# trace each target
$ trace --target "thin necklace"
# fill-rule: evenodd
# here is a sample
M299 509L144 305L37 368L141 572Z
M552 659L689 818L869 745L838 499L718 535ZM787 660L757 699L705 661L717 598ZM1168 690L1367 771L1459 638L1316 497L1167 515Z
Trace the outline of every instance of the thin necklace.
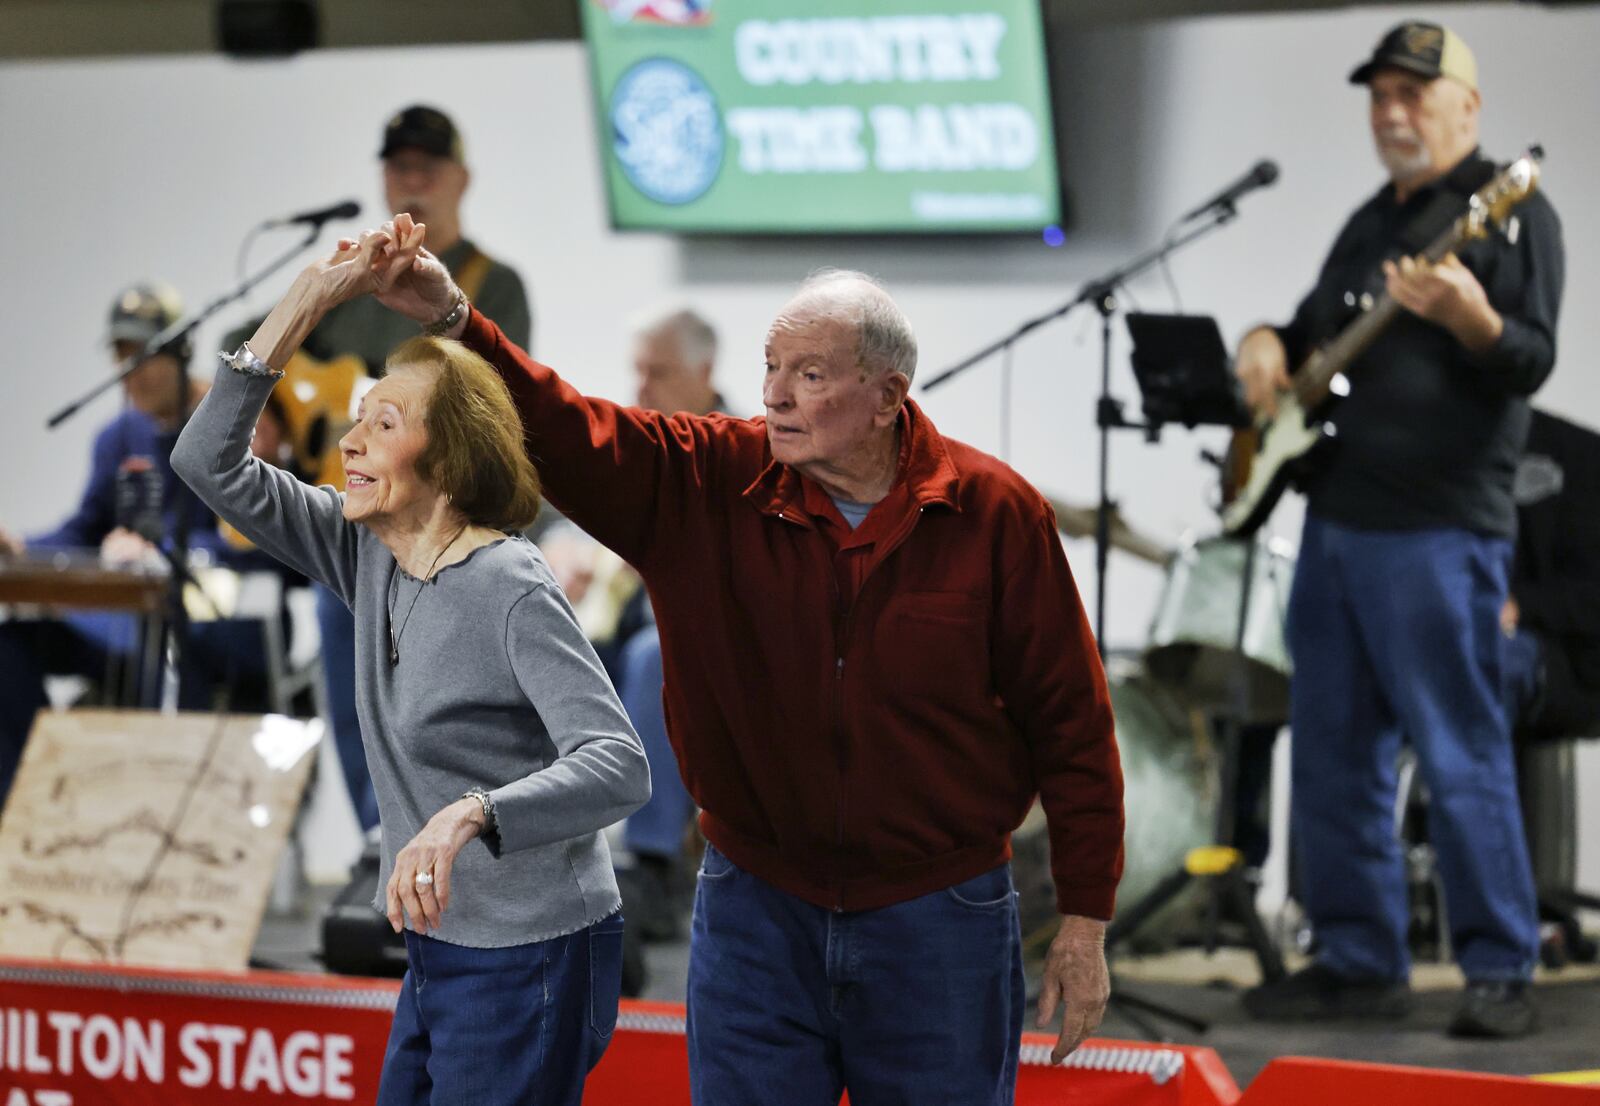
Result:
M423 590L424 585L432 579L434 569L443 555L466 530L465 523L450 540L436 555L424 576L421 580L397 633L394 624L394 606L398 591L398 577L394 585L389 606L389 631L391 642L390 662L392 667L398 664L399 654L398 647L410 617Z

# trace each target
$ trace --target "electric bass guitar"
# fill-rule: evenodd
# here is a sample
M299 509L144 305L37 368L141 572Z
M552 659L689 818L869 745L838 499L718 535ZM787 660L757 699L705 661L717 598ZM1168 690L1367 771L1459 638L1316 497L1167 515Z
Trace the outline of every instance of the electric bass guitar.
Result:
M1276 415L1259 418L1253 427L1236 432L1225 469L1223 531L1230 537L1250 536L1266 522L1287 489L1314 473L1337 440L1328 418L1339 399L1350 393L1347 370L1405 309L1385 293L1375 300L1329 342L1317 349L1291 377L1289 390L1279 396ZM1423 257L1435 263L1507 222L1513 208L1536 190L1543 150L1536 145L1500 172L1469 199L1468 210L1426 248Z

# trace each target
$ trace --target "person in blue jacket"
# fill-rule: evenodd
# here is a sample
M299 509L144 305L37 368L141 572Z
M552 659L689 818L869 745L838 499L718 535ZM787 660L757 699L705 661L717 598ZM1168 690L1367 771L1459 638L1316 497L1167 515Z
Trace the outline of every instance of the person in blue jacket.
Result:
M153 353L122 382L125 405L94 437L89 476L75 510L51 531L21 537L0 529L0 556L38 556L60 551L97 552L102 564L162 563L162 549L187 549L192 556L243 568L268 563L262 554L239 549L223 538L214 515L172 471L169 457L185 420L206 391L205 384L190 379L185 369L192 352L187 335ZM58 616L0 621L0 801L8 792L37 710L46 705L45 676L72 673L102 679L121 671L139 671L143 644L139 619L129 612L81 611ZM190 624L180 651L179 705L189 710L205 707L220 680L229 684L258 680L264 665L259 628L250 623L218 621ZM135 354L182 315L181 300L165 285L149 281L123 289L112 304L107 339L115 364Z

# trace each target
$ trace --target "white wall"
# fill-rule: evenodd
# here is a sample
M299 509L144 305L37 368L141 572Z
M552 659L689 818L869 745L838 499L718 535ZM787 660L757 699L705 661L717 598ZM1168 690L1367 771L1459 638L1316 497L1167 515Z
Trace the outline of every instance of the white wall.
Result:
M257 219L354 195L378 205L377 141L387 113L414 99L440 103L462 124L476 177L465 214L469 232L528 277L536 305L536 352L597 394L627 397L625 316L664 297L690 297L722 330L724 388L737 409L756 410L763 328L793 282L822 263L868 268L887 279L919 330L926 376L1028 317L1067 299L1081 283L1157 240L1171 218L1267 155L1283 166L1278 187L1246 199L1240 220L1173 263L1185 310L1215 312L1230 340L1256 320L1284 315L1308 283L1338 224L1379 181L1365 129L1364 96L1344 78L1386 26L1413 13L1450 22L1477 50L1485 89L1484 144L1503 157L1534 138L1547 145L1547 185L1565 221L1569 268L1559 367L1541 401L1578 419L1600 425L1600 391L1589 363L1600 343L1595 256L1600 226L1580 183L1600 176L1592 109L1600 100L1600 12L1489 4L1212 19L1072 32L1055 44L1059 115L1077 224L1063 250L1028 241L685 241L609 232L603 206L588 71L575 43L321 54L284 62L243 64L214 57L0 65L0 209L9 247L0 283L7 338L0 437L0 524L26 531L61 515L82 483L91 429L113 410L110 398L58 432L45 433L43 418L106 371L100 337L111 294L134 277L162 275L197 305L231 283L240 238ZM1033 334L1016 348L1012 461L1038 485L1062 497L1088 503L1096 493L1093 400L1098 381L1097 318L1084 313ZM1163 539L1210 527L1211 473L1195 460L1200 445L1220 446L1218 432L1172 432L1154 448L1129 435L1113 445L1113 489L1134 524ZM990 449L999 447L998 365L989 365L925 399L940 428ZM1109 640L1138 645L1160 580L1154 569L1120 558L1112 564ZM215 349L224 328L271 304L264 293L201 331L200 350ZM1600 885L1600 811L1584 824L1586 882ZM1141 280L1130 297L1149 310L1171 307L1161 281ZM1087 602L1093 603L1092 554L1082 542L1070 550ZM1114 389L1134 398L1119 323ZM1600 753L1585 750L1586 793L1600 797Z

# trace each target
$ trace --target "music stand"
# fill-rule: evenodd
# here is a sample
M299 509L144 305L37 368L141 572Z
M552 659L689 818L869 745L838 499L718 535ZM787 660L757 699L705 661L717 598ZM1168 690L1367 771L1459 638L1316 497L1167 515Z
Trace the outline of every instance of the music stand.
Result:
M1216 927L1224 905L1243 923L1265 979L1275 979L1285 974L1282 958L1255 910L1252 888L1245 877L1242 855L1233 847L1235 794L1241 728L1250 715L1250 686L1244 658L1244 638L1249 619L1250 585L1254 576L1256 541L1247 537L1234 647L1231 709L1216 714L1222 730L1221 784L1212 844L1190 851L1183 864L1112 921L1105 936L1107 950L1137 930L1195 879L1205 880L1210 896L1207 913L1206 951L1216 948ZM1163 424L1176 423L1191 429L1199 425L1247 426L1250 420L1216 322L1212 317L1132 313L1125 316L1133 343L1132 366L1141 391L1149 438L1154 440ZM1112 999L1141 1013L1151 1014L1205 1032L1205 1023L1181 1012L1132 995L1118 993L1114 987ZM1147 1022L1128 1009L1123 1014L1147 1035L1155 1036Z
M1251 424L1230 367L1230 359L1215 319L1211 316L1133 313L1124 316L1133 345L1131 364L1142 395L1144 417L1153 429L1167 423L1178 423L1190 429L1200 425L1219 425L1240 428Z

